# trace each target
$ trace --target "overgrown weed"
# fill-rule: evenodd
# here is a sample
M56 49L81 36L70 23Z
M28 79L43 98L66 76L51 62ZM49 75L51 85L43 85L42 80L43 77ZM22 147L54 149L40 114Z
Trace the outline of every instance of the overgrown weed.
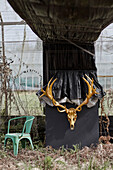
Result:
M18 164L22 162L22 164L23 170L28 169L26 170L31 170L36 167L37 168L47 170L56 169L54 170L61 169L59 170L70 169L74 169L72 168L87 170L104 170L113 169L112 154L113 156L113 144L107 145L100 145L100 143L97 147L93 148L84 147L84 148L80 150L79 146L74 144L73 149L66 149L63 145L60 149L56 150L50 146L46 147L41 147L42 144L39 141L39 145L35 146L35 150L33 152L28 146L25 150L19 148L19 152L16 158L13 154L13 149L11 145L10 147L10 140L6 151L2 150L4 149L3 144L0 150L0 160L4 166L8 165L9 161L14 167L15 165L15 169L19 169L19 168Z

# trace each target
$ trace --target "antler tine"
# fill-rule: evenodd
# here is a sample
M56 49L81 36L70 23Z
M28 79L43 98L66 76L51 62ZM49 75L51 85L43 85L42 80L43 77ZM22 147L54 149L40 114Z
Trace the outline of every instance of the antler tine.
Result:
M57 78L51 83L50 88L51 92L52 91L52 87L54 83L57 79ZM53 80L53 77L52 78Z
M57 110L60 112L66 112L66 110L60 110L57 106ZM64 107L65 107L65 106L64 105Z
M44 91L41 87L41 92L43 92L43 94L38 98L40 98L45 95L46 95L46 91Z
M82 76L83 80L88 84L86 85L90 85L88 81L83 77Z
M48 89L49 87L51 82L53 78L53 76L49 81L47 85Z
M100 93L96 92L96 88L97 87L93 88L94 83L93 85L94 79L92 77L92 81L90 77L89 77L85 74L85 76L89 79L91 83L91 87L93 94L98 94ZM85 82L87 83L86 80Z
M53 78L53 76L49 81L46 88L46 91L44 91L41 87L41 92L43 92L43 93L40 97L40 98L45 95L45 96L49 96L48 95L49 90L50 92L49 87L51 87L50 84ZM52 84L53 86L53 83Z
M88 81L83 77L82 77L84 81L85 81L88 86L88 95L91 91L91 87ZM91 82L93 83L92 80Z
M61 112L62 112L66 111L66 107L58 103L53 97L52 91L52 87L55 82L57 79L57 78L53 80L52 84L51 82L53 78L53 76L48 83L47 88L46 86L46 90L45 92L42 88L41 91L44 93L39 97L45 96L43 95L47 96L50 100L52 100L53 105L59 107L64 108L62 109L65 109L60 111L58 107L57 109ZM50 83L51 83L51 84L50 85Z
M85 74L85 76L89 79L90 83L87 81L89 80L87 80L83 77L82 77L87 84L89 86L91 82L91 86L93 89L93 85L94 79L92 77L92 79L88 76Z
M90 96L90 95L92 93L92 94L99 94L96 92L96 88L95 89L93 88L94 79L92 78L92 79L85 74L85 75L90 80L90 83L84 77L82 77L83 79L86 83L88 85L88 96ZM91 83L91 84L90 84ZM86 95L87 96L87 95ZM89 98L90 98L90 97Z
M94 94L99 94L96 92L96 88L93 88L94 79L92 78L92 80L86 74L85 75L90 80L90 83L88 82L88 80L87 80L84 77L82 77L84 81L85 81L88 87L88 94L86 94L86 99L76 108L76 111L81 111L83 105L86 105L89 102L89 100ZM91 84L90 84L91 83Z
M85 74L85 75L90 81L91 82L92 82L91 78Z
M52 77L49 82L46 90L47 96L52 100L53 100L52 87L54 83L57 79L57 77L52 83L50 82L52 81L53 77ZM49 84L51 83L51 85Z

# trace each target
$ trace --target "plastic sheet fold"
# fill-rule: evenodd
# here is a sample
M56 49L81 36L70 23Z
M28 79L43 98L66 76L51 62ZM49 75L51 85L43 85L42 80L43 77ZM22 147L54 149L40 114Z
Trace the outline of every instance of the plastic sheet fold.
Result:
M89 81L85 75L86 74L92 79L93 77L94 81L94 87L98 93L98 94L92 96L92 97L87 105L87 107L91 107L95 105L97 103L98 99L101 99L105 94L102 87L99 83L96 75L96 71L94 70L58 70L55 75L53 77L53 81L56 77L57 78L56 82L53 85L52 91L54 99L60 103L65 103L67 102L72 104L79 105L86 97L87 92L88 94L88 88L86 83L83 79L82 77L84 77ZM46 103L51 106L53 106L52 101L45 96L41 97L43 98L39 98L40 100L42 104ZM39 97L42 93L41 90L40 90L35 94ZM47 86L47 85L43 87L43 90L45 90Z

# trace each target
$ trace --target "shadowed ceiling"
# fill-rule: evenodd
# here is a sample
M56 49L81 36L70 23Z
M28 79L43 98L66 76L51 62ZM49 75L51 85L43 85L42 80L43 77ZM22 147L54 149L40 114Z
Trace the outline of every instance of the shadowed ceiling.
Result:
M43 41L56 40L62 40L66 38L67 39L74 42L89 43L94 42L98 37L101 31L108 25L113 22L113 0L8 0L8 1L15 11L19 14L21 18L23 18L31 28Z

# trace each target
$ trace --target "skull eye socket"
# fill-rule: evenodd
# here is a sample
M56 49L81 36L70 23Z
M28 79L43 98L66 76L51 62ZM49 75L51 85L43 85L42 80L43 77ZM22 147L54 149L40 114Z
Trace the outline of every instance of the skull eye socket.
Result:
M74 120L72 121L76 121L76 117L72 119Z

